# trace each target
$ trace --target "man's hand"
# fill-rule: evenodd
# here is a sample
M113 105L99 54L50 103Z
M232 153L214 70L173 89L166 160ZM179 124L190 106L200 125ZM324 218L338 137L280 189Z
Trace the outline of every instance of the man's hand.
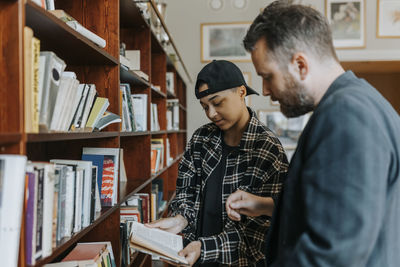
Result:
M228 215L231 219L236 221L240 221L240 214L254 217L264 215L272 216L272 214L274 207L274 203L272 197L262 197L258 196L245 192L241 190L238 190L229 196L226 202L226 210Z
M176 234L181 232L187 225L188 223L186 219L181 215L179 215L179 214L174 217L163 218L150 223L144 225L150 228L156 228L172 233Z
M201 242L199 241L194 241L190 243L189 243L186 247L177 254L180 256L185 257L185 258L188 262L190 266L195 265L193 264L197 261L201 254Z

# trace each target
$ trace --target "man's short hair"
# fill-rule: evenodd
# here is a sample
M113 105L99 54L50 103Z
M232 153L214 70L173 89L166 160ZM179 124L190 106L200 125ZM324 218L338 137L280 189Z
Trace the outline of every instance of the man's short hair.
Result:
M326 19L321 13L310 7L302 5L294 5L290 3L292 1L275 1L266 7L260 15L259 14L250 27L244 39L244 45L247 51L252 51L254 46L261 38L265 38L272 57L279 63L284 65L290 61L295 52L309 51L321 59L331 59L338 60L333 44L331 31Z

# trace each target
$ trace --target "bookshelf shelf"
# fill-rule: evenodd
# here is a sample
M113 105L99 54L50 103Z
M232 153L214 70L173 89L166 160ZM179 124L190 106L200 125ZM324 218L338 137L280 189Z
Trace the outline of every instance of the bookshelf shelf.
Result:
M165 132L168 134L181 133L185 133L188 131L184 130L169 130Z
M122 67L120 67L120 79L122 83L127 83L138 86L145 86L150 87L150 83L147 81L138 76L136 73L129 71Z
M169 91L167 91L167 95L168 99L172 99L176 98L176 95L172 93Z
M106 132L93 132L77 133L73 132L63 133L47 133L31 134L27 134L27 141L31 143L38 142L48 142L55 141L70 140L85 139L102 138L106 138L117 137L119 134L119 132L108 132L104 131Z
M159 98L167 98L167 96L164 92L157 90L152 87L151 88L152 97Z
M150 131L144 131L140 132L120 132L120 136L123 137L128 137L141 136L150 135Z
M82 35L78 33L56 17L42 8L28 0L26 4L26 25L32 28L36 37L40 39L41 43L41 50L45 51L49 50L54 52L65 61L67 65L81 65L85 64L90 65L118 65L118 60L96 45Z
M64 240L64 242L55 249L51 255L45 258L38 261L35 266L41 266L43 265L51 262L64 253L67 249L80 240L89 232L108 218L112 213L117 211L118 210L118 206L114 206L114 207L107 208L103 208L101 215L91 224L87 227L83 229L79 232L73 235L71 238Z
M151 135L159 135L164 134L168 131L162 130L160 131L151 131Z
M0 133L0 145L15 143L20 142L21 140L21 134L19 133Z

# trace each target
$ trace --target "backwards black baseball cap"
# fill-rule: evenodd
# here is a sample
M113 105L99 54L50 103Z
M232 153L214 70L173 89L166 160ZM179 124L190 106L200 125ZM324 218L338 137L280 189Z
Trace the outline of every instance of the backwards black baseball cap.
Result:
M259 95L256 91L248 86L245 81L242 73L236 65L231 62L223 60L215 60L208 64L199 72L195 86L195 93L197 100L208 95L221 91L237 87L244 85L247 90L247 95L254 94ZM204 83L208 85L208 89L201 92L199 92L199 87Z

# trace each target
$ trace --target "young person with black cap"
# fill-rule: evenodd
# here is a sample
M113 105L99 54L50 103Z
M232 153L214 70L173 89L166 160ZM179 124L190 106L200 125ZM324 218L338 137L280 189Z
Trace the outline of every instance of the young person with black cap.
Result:
M197 261L200 266L218 266L222 265L253 266L264 261L264 240L268 228L267 217L245 217L239 223L229 219L224 207L227 197L238 189L265 197L276 197L280 192L283 180L287 171L287 159L279 141L257 118L255 114L245 103L245 96L258 93L246 85L240 69L231 62L221 60L211 62L202 69L198 75L195 87L195 93L207 116L213 122L203 126L196 130L187 146L187 149L180 163L176 189L176 196L171 205L172 217L162 219L147 225L151 227L158 228L175 233L184 233L186 247L180 252L192 265Z

